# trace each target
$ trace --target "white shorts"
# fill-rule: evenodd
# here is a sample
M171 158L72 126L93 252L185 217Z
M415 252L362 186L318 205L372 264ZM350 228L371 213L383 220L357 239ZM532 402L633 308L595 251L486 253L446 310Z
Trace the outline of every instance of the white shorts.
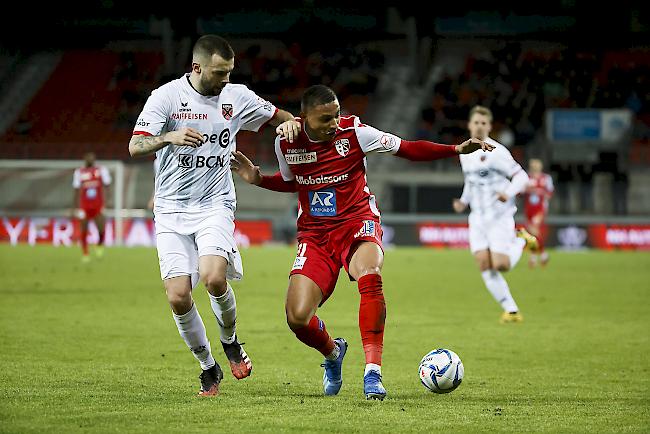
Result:
M226 273L226 278L230 280L240 280L243 276L243 267L239 250L234 239L234 214L229 210L218 210L208 213L180 213L156 214L155 219L156 239L161 275L162 280L185 275L191 276L193 288L198 281L199 263L199 257L209 255L223 256L228 262Z
M479 215L470 213L469 218L469 239L470 249L472 253L482 250L488 249L492 252L507 254L511 251L512 244L516 242L515 222L513 216L509 214L502 215L491 219L484 219Z

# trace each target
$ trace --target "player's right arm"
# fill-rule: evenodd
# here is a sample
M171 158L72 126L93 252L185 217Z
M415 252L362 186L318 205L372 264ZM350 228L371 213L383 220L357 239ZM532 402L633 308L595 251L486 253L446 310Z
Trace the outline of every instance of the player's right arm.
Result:
M275 142L275 150L279 165L280 170L273 175L269 176L263 175L259 167L254 165L244 154L238 151L233 152L231 160L231 169L243 178L247 182L269 190L281 192L297 192L297 187L293 175L284 157L280 147L281 137L277 136Z
M284 192L297 192L294 180L288 181L284 180L280 170L271 176L263 175L259 166L254 165L248 157L239 151L234 151L232 155L231 164L231 169L235 172L248 183L273 191Z
M129 145L129 152L132 157L138 157L150 155L168 145L198 147L202 145L202 135L195 129L186 127L175 131L165 131L173 109L171 101L173 92L171 85L166 85L153 91L147 100L137 120Z
M79 169L75 169L73 176L73 180L72 184L74 193L73 194L73 204L71 213L71 217L76 217L80 208L80 192L81 182L80 173Z
M470 195L468 185L465 181L462 194L460 198L454 198L452 204L453 209L457 213L462 213L467 207L470 201Z
M176 131L170 131L158 136L149 136L145 134L141 134L133 135L129 144L129 151L132 157L138 157L150 155L168 145L185 146L196 148L202 146L202 135L196 130L192 128L186 127Z

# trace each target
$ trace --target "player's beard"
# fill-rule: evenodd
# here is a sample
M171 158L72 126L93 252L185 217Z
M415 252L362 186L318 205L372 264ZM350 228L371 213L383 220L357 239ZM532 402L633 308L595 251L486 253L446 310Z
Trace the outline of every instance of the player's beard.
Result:
M226 85L222 83L216 84L214 84L206 80L201 80L201 84L203 88L207 90L208 94L207 96L218 96L221 92L225 86Z

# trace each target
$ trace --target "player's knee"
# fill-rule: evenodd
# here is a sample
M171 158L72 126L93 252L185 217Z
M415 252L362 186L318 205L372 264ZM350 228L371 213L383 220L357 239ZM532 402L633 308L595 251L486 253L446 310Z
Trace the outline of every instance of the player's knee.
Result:
M502 272L504 272L509 271L510 267L509 261L497 261L499 262L495 262L494 267L497 271Z
M286 318L287 324L291 330L296 330L308 326L310 321L311 317L309 312L302 312L298 310L286 309Z
M219 275L216 273L212 274L203 275L201 279L209 292L214 296L219 296L224 294L227 288L227 285L225 276Z
M178 291L169 291L168 289L167 294L168 301L174 312L178 314L182 314L187 312L191 308L192 302L191 294L186 292Z
M363 277L367 275L375 274L380 276L381 274L381 267L377 266L365 266L367 267L358 268L360 269L356 272L357 276L356 280L358 280Z

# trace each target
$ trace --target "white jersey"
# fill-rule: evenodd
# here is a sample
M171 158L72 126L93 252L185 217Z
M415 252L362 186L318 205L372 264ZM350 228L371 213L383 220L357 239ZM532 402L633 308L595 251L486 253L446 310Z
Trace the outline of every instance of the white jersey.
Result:
M134 134L157 135L187 127L197 129L203 136L203 145L197 148L169 145L156 152L154 213L195 212L227 208L234 212L236 205L234 185L230 168L230 155L236 148L236 135L241 130L256 131L277 112L273 104L259 97L244 85L228 83L218 96L202 96L189 83L189 73L152 91L134 128Z
M511 197L505 202L498 201L497 194L506 192L510 184L510 179L518 172L524 169L515 161L506 147L490 138L486 138L485 142L492 145L496 148L490 152L477 151L470 154L460 154L460 160L465 182L461 201L469 204L472 214L476 217L493 219L505 215L513 216L516 212L515 197Z

